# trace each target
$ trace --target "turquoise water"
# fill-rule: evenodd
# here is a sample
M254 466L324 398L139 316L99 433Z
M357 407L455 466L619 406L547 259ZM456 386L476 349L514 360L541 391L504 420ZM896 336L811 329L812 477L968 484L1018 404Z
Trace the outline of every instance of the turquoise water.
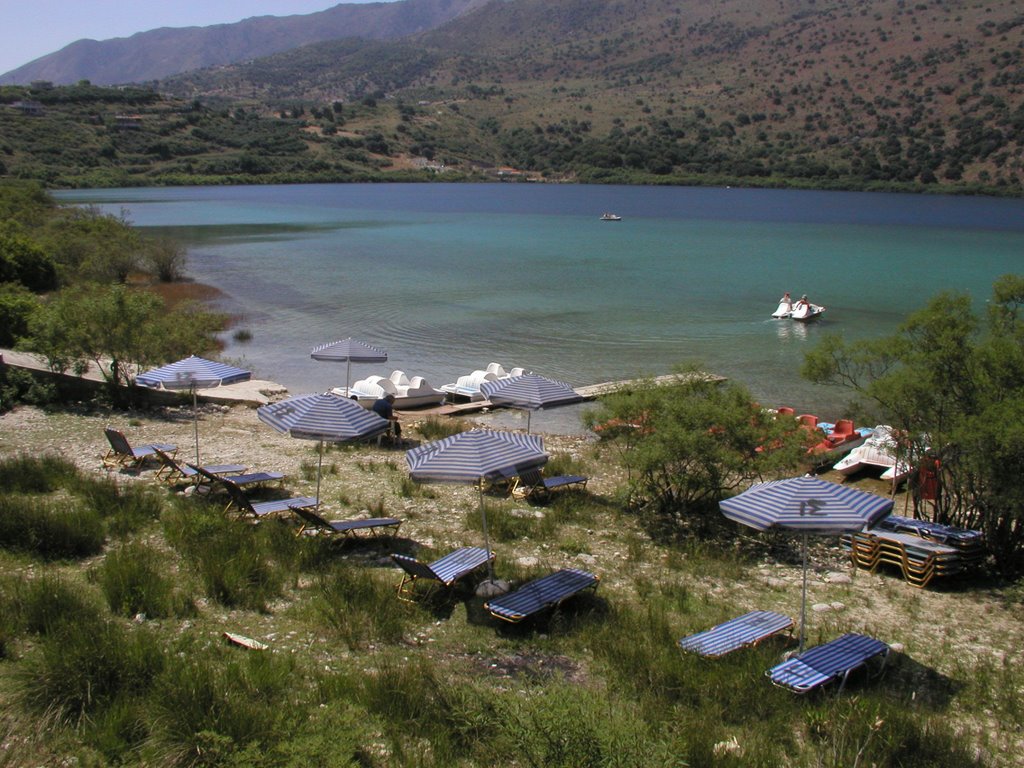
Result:
M942 290L965 291L982 308L996 276L1024 270L1024 201L803 191L531 185L328 185L102 190L61 193L58 198L124 214L136 225L182 238L189 246L191 275L226 292L225 309L240 316L254 338L244 345L229 340L224 356L299 393L344 385L345 367L310 360L309 350L318 344L350 336L387 348L390 361L383 366L353 366L352 380L398 368L440 386L494 360L580 385L666 372L687 361L745 383L762 402L835 416L844 394L803 382L797 373L804 353L828 332L859 339L892 332L907 315ZM780 295L786 290L828 307L821 321L810 325L769 319ZM597 220L604 210L622 215L621 223ZM534 416L533 424L543 430L545 419Z

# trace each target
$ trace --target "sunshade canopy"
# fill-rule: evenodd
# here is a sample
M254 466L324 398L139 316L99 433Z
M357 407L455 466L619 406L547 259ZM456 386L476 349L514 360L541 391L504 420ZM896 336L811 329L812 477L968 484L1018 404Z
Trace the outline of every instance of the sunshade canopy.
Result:
M312 350L311 357L316 360L325 361L375 363L387 362L388 357L386 351L380 348L352 338L347 338L342 340L318 346Z
M520 376L506 378L491 382L484 382L481 386L481 393L493 403L534 410L552 406L580 402L583 398L569 384L531 373Z
M540 436L483 429L474 429L410 449L405 455L414 480L460 483L471 483L483 479L494 480L516 476L522 471L542 466L549 459Z
M250 380L252 376L251 372L237 367L195 356L189 357L146 372L136 377L136 383L142 386L154 388L177 389L204 388Z
M894 504L893 500L810 476L804 476L756 484L736 496L719 502L721 511L728 518L761 531L777 528L813 534L833 534L861 530L872 525L890 513Z
M337 442L373 436L384 432L388 427L388 421L353 400L330 393L293 396L285 400L260 407L257 411L258 418L278 431L299 439L321 440L327 442Z

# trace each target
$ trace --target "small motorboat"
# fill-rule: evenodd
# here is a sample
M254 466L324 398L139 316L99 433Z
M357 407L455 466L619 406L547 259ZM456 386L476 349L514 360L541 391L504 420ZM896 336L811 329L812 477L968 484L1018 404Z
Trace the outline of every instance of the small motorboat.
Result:
M622 217L613 213L605 212L600 218L601 221L621 221Z
M794 320L802 322L808 322L816 319L824 313L826 307L799 300L793 307L789 315Z
M387 378L379 376L371 376L355 382L349 390L349 397L356 399L363 407L371 408L375 401L389 393L395 396L393 407L397 410L405 410L432 405L438 405L444 401L446 393L429 385L421 376L407 377L403 371L396 370ZM339 387L331 391L344 396L345 390Z

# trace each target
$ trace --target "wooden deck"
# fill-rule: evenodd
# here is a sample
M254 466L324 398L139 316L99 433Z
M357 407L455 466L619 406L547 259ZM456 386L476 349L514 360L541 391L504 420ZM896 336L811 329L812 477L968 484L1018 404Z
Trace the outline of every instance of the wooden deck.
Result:
M638 386L650 381L657 385L666 385L678 382L681 377L677 374L668 374L647 379L632 379L601 383L574 388L582 397L584 401L591 401L609 393ZM445 402L441 405L415 409L399 412L413 416L459 416L507 406L494 404L487 400L452 403ZM718 382L725 381L725 377L705 373L700 375L711 381Z

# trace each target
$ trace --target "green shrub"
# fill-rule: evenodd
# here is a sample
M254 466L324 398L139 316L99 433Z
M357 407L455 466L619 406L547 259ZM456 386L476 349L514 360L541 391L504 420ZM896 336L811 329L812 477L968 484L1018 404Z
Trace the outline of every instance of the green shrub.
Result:
M43 637L35 650L15 672L20 698L27 710L50 717L59 722L75 725L103 710L117 700L142 694L163 667L165 661L156 637L140 627L127 631L112 621L99 619L80 623L63 623Z
M352 650L367 642L396 642L401 639L410 615L395 597L395 585L384 581L366 569L347 565L341 565L319 577L315 590L315 610L317 617L335 632Z
M26 580L17 586L17 608L22 624L27 631L43 635L50 634L65 625L84 626L97 622L102 616L101 606L95 596L81 584L56 574L45 572L36 578Z
M155 724L154 741L168 763L183 765L221 765L248 748L262 753L270 746L286 739L306 717L306 709L296 700L295 665L291 656L256 652L245 653L230 649L223 652L185 647L180 654L180 661L167 666L155 682L152 700Z
M151 521L159 519L165 506L166 494L146 485L131 483L119 483L111 478L84 477L76 483L75 491L96 513L106 521L109 532L114 536L123 537L136 531Z
M176 588L159 552L141 543L129 543L109 552L92 575L102 590L112 611L127 616L142 614L148 618L161 618L191 615L195 612L195 606L188 597Z
M21 494L0 495L0 545L8 549L29 552L45 559L81 558L97 554L102 550L105 537L105 527L97 512L73 500L59 503Z
M48 493L67 486L78 476L78 471L73 463L57 455L49 454L37 457L24 454L0 460L0 488L6 492L23 493Z
M468 430L471 426L464 421L458 419L429 417L417 424L416 430L425 441L431 441L441 439Z
M169 541L193 564L206 595L225 606L265 611L267 601L281 595L284 576L275 565L266 545L262 541L257 527L237 521L229 521L207 509L179 507L165 517L165 532Z

